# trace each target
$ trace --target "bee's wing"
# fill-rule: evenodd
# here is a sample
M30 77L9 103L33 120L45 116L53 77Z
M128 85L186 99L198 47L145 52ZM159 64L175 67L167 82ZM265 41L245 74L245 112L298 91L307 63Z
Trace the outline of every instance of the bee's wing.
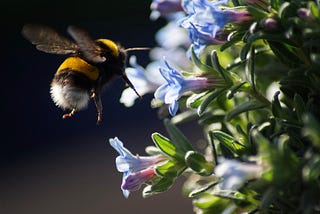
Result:
M101 54L103 54L103 50L95 43L85 31L74 26L69 26L68 28L68 32L71 36L76 42L79 47L81 52L85 58L89 61L96 63L100 63L105 61L107 59Z
M22 32L23 36L27 39L33 44L35 45L38 50L48 53L59 54L68 54L75 53L79 51L79 46L72 42L68 39L62 36L56 32L56 31L49 27L40 25L39 25L28 24L23 27Z

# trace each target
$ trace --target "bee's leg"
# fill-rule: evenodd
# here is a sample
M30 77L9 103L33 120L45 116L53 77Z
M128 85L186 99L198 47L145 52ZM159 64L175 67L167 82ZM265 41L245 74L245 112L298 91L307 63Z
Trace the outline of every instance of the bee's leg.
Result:
M76 111L76 110L77 109L73 108L70 113L65 114L63 115L63 119L68 118L73 116Z
M92 92L92 95L91 96L94 100L96 107L98 116L97 114L97 125L99 125L101 123L102 119L102 104L100 94L96 92Z

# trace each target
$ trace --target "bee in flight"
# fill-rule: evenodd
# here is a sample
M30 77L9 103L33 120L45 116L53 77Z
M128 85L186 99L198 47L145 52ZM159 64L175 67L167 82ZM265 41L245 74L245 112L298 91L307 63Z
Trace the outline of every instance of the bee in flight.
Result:
M35 45L37 49L44 52L53 54L68 55L67 57L57 70L51 83L50 93L52 99L57 106L65 110L67 109L71 110L70 113L64 114L63 118L71 117L76 111L83 109L87 106L90 98L93 98L97 109L97 125L102 121L102 112L101 93L103 86L107 84L113 77L118 76L122 77L129 87L131 87L140 98L140 96L125 74L125 70L127 57L127 52L133 50L145 50L149 48L131 48L125 49L118 44L108 39L102 39L92 40L88 34L81 29L74 26L68 26L67 31L75 42L71 41L54 30L47 26L28 24L23 27L22 33L25 38Z

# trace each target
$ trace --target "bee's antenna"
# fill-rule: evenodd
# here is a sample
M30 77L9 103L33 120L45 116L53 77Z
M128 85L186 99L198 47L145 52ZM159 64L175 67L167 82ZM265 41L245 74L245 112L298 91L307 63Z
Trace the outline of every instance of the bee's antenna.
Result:
M127 52L130 51L134 51L139 50L137 51L144 50L150 50L150 48L148 47L136 47L132 48L128 48L123 51Z
M137 92L135 88L126 75L122 75L122 76L125 81L129 86L131 88L132 88L139 98L140 99L142 99L141 95Z

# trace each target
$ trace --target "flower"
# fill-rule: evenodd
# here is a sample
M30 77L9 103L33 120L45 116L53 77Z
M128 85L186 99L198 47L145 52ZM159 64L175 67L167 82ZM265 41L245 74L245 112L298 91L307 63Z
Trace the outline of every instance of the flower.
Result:
M153 0L153 1L150 6L150 8L152 11L150 15L150 19L152 20L156 20L157 19L161 16L166 16L166 15L181 11L183 11L183 9L181 5L181 0Z
M194 76L185 77L179 72L170 66L166 60L165 62L166 68L160 68L160 73L166 80L168 82L162 85L156 90L154 95L156 99L163 101L165 104L169 104L169 111L172 116L174 116L178 109L178 100L182 95L184 93L188 91L204 90L214 86L212 82L206 77Z
M211 35L203 33L200 33L196 27L192 24L191 23L191 27L189 30L189 37L192 42L194 49L195 54L198 56L199 56L205 47L209 44L213 45L217 45L225 43L227 41L227 37L228 35L224 33L220 30L216 33L215 37L212 37ZM190 48L187 54L190 59Z
M126 191L134 191L140 189L141 186L145 183L150 180L154 177L156 176L155 170L153 167L149 167L149 168L141 170L140 171L131 173L127 176L125 178L121 186L122 189ZM128 197L127 195L126 197Z
M299 8L297 11L297 13L298 17L299 17L303 20L307 20L311 18L311 11L309 9L305 8Z
M151 172L156 164L164 160L164 156L160 155L148 156L143 156L133 155L129 150L124 147L122 142L116 137L109 139L110 145L120 154L116 159L116 167L119 172L123 172L123 176L121 188L125 197L127 198L131 191L137 190L143 183L149 180L155 176L155 173Z
M130 64L133 67L128 67L125 71L127 76L141 96L142 96L148 93L153 93L159 86L165 82L165 81L160 74L158 70L158 68L163 64L158 61L155 61L149 64L145 69L139 65L137 64L135 56L131 56L129 60ZM130 107L134 104L135 100L139 97L129 88L128 88L123 91L120 100L121 104L122 102L126 107Z
M266 18L266 19L262 21L262 23L266 30L270 31L274 31L278 29L279 27L279 23L273 18Z
M183 2L183 7L188 16L184 18L179 21L180 26L188 30L191 41L194 45L196 54L200 54L205 45L214 44L220 44L224 41L226 41L227 36L222 32L222 28L228 23L240 23L248 21L252 19L250 13L246 10L238 10L231 8L218 8L218 5L225 4L229 1L225 0L217 1L197 0L191 1L187 0Z
M233 190L233 191L237 190L243 186L245 182L251 179L258 178L262 173L262 166L257 164L240 162L236 160L232 160L228 159L230 160L224 160L219 164L216 166L215 171L215 175L224 179L222 181L220 184L220 188L226 190Z
M155 36L156 40L160 47L153 48L150 52L150 58L153 60L162 60L164 56L171 59L174 64L182 68L191 68L191 62L187 57L185 51L190 45L189 37L188 36L188 32L184 29L178 26L176 22L171 21L157 32Z
M186 30L179 27L176 22L169 22L168 24L163 27L156 33L155 38L158 44L162 47L168 49L173 49L179 47L185 47L187 48L190 44L188 36Z

